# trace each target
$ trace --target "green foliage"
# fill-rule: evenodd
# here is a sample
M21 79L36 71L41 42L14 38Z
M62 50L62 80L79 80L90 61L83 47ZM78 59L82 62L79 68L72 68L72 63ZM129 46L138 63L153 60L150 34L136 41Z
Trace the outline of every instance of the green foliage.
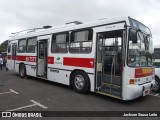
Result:
M8 41L7 40L5 41L1 44L0 45L0 54L2 52L6 52L7 50Z

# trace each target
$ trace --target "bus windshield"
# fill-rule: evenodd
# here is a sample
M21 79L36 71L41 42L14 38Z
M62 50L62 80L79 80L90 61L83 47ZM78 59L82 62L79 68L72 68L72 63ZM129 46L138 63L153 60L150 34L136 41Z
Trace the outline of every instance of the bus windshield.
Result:
M143 33L141 30L130 29L129 31L130 35L129 33L128 48L128 66L133 67L149 67L153 66L153 48L151 36L148 34Z

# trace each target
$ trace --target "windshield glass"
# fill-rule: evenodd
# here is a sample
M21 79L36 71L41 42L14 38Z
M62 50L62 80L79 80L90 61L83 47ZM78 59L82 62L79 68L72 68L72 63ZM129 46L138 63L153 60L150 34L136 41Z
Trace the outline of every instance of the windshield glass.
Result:
M148 27L143 24L140 22L134 19L129 17L130 25L133 27L141 30L148 34L152 34L151 33Z
M155 60L154 65L155 66L153 67L160 68L160 62L156 62Z
M160 68L160 48L154 48L154 57L155 61L154 64L156 68Z
M148 35L139 30L130 29L129 35L128 46L129 44L128 49L128 66L135 67L144 67L153 66L153 49L152 40L150 36L151 35ZM134 39L133 41L133 37L134 35Z

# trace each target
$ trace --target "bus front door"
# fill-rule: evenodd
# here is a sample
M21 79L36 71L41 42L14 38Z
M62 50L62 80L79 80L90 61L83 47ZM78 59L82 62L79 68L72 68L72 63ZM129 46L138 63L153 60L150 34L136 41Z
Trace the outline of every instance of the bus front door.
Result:
M99 92L101 92L112 95L113 96L120 97L121 99L122 85L122 43L123 31L121 30L115 30L117 31L113 31L103 32L98 34L97 53L97 69L96 67L97 73L97 81L96 79L97 86L96 86Z
M37 49L38 47L38 51L37 54L38 54L37 57L38 55L37 62L37 77L47 78L47 41L49 40L45 39L43 40L39 40L37 45L38 45Z
M17 43L12 43L12 45L11 49L12 47L11 52L11 70L15 70L15 65L16 55L17 47Z

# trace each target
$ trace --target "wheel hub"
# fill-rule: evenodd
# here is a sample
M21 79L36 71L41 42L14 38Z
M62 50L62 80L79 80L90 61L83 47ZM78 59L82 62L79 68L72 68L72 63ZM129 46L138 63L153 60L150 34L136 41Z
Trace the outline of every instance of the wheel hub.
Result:
M155 86L154 84L153 89L157 91L159 86L157 81L155 81Z
M77 75L74 80L74 83L77 89L81 90L84 86L84 81L85 83L83 76L79 75Z

